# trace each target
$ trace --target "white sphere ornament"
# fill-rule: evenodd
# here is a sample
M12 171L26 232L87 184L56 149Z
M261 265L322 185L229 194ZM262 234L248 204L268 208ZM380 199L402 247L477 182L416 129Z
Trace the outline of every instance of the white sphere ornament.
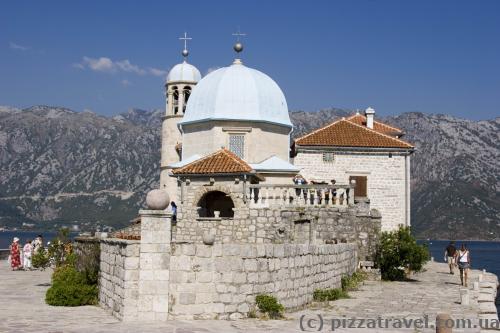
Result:
M155 189L148 192L148 193L146 197L146 203L149 209L154 210L163 210L167 208L170 202L170 199L168 194L167 191L160 189Z

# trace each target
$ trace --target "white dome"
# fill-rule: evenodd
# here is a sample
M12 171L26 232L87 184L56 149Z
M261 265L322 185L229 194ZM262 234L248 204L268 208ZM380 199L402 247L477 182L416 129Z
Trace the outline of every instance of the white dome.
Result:
M201 74L199 70L194 66L184 61L184 62L176 65L171 69L167 76L166 81L169 82L179 81L184 82L197 82L201 80Z
M235 61L231 66L215 70L203 78L194 89L189 99L184 117L180 124L186 124L210 120L240 120L272 123L292 127L284 94L276 83L267 75L257 70L242 65L239 61Z

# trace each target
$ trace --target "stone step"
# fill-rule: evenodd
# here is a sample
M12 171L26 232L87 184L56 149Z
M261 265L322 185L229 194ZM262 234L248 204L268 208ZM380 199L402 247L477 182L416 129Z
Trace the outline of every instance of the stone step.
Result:
M497 314L497 310L495 305L494 302L482 302L480 303L479 304L479 313L484 314L489 314L489 313L493 314Z
M493 293L479 293L478 298L478 302L493 302L495 298L494 297Z
M495 289L496 291L497 287L497 284L493 282L489 282L483 281L484 282L479 282L479 287L482 288L488 288Z

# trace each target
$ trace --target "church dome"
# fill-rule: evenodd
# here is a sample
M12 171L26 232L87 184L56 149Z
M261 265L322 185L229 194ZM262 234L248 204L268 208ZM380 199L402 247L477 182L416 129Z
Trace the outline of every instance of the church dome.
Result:
M287 102L281 89L269 76L257 70L245 66L237 59L231 66L218 69L212 72L200 80L189 99L184 117L180 124L182 125L210 120L234 120L251 121L272 123L285 126L292 127L288 112Z
M201 74L199 70L194 66L184 61L184 62L176 65L171 69L167 76L166 81L169 82L174 82L178 81L185 82L197 82L201 80Z

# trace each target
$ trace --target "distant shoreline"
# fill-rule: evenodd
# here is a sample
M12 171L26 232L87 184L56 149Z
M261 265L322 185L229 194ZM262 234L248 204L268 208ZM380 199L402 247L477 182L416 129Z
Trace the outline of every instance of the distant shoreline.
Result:
M464 242L500 242L500 240L498 239L493 240L475 239L423 239L417 238L417 241L426 241L424 242L431 241L445 241Z
M440 238L434 239L416 238L418 242L437 241L444 241L465 242L472 242L470 241L479 242L500 242L500 239L489 240L485 239L438 239ZM57 234L59 230L52 230L54 231L46 230L0 230L0 234L6 232L32 233L41 233L39 234L48 233L53 233ZM70 229L70 233L80 233L85 231L71 231Z

